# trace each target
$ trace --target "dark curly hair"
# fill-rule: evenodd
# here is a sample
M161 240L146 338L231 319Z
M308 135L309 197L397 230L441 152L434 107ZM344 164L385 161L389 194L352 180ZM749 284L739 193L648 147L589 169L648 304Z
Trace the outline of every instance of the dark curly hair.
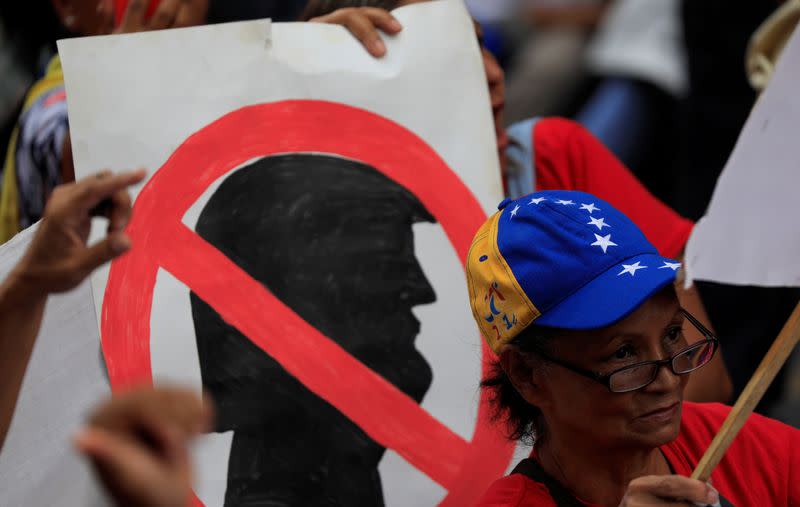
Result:
M481 381L481 388L489 391L493 411L492 416L492 422L505 424L506 430L506 436L511 440L520 441L528 445L532 445L543 437L546 431L543 416L541 410L524 399L514 386L509 376L503 368L498 357L491 365L489 374ZM515 347L523 354L532 358L540 351L549 354L553 339L564 331L555 328L531 325L519 334L509 345Z
M358 7L376 7L391 10L399 6L400 0L310 0L307 5L300 20L307 21L313 18L329 14L341 8Z

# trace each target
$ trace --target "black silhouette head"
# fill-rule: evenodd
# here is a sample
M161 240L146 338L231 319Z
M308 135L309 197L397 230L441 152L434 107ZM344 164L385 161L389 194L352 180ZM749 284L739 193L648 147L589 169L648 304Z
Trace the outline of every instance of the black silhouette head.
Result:
M421 401L432 380L432 370L413 344L420 327L411 310L413 306L434 302L436 297L415 256L412 224L422 221L434 222L433 217L409 191L363 163L326 155L300 154L265 157L236 171L221 184L202 211L196 229L198 234L225 254L307 322L415 400ZM284 371L278 363L221 319L217 313L193 293L191 301L203 382L215 400L218 414L216 431L234 431L226 506L258 487L258 477L274 474L277 466L293 468L302 475L309 475L323 456L330 467L353 467L370 473L380 484L376 468L384 449L366 436L358 427ZM328 496L335 496L321 473L317 480ZM314 490L313 485L298 480L297 489ZM311 497L302 497L308 506L316 503ZM292 449L285 449L285 441L294 441ZM292 335L272 338L291 341Z

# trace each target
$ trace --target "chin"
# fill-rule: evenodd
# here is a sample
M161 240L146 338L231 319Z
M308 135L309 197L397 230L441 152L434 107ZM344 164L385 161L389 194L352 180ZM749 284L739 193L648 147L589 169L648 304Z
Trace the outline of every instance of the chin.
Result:
M664 417L656 418L635 419L631 424L631 428L641 442L648 447L657 447L673 441L677 438L680 432L681 422L682 404L679 404L674 413Z

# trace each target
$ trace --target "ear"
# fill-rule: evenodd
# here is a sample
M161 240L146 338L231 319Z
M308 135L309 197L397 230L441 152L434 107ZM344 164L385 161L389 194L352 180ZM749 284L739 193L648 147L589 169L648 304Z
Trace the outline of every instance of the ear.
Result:
M545 406L549 403L550 398L544 377L540 369L535 367L530 358L515 347L511 346L507 346L500 353L500 363L517 391L527 402L541 408Z

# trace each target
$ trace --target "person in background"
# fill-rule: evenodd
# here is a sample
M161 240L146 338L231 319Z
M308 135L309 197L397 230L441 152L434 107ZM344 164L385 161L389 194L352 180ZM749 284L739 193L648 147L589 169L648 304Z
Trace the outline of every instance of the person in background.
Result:
M0 154L6 154L8 142L16 125L26 93L37 78L55 51L55 40L61 37L63 30L55 13L50 7L50 0L28 0L24 2L0 2L0 75L4 76L0 84Z
M185 389L169 387L141 387L113 397L98 406L74 439L75 448L90 461L107 492L117 507L187 507L192 499L192 465L188 447L192 439L208 429L213 418L213 409L209 400L202 400L193 392Z
M497 354L491 375L482 382L495 404L495 420L506 425L510 438L533 444L532 453L508 476L493 483L479 507L587 506L658 506L679 505L794 506L800 503L800 430L757 415L751 416L712 475L713 486L688 478L732 409L723 405L686 402L684 392L689 379L711 363L719 345L717 338L680 304L673 286L681 263L662 256L630 219L596 196L576 191L547 191L506 202L476 233L465 263L472 313L483 337ZM703 337L691 344L685 333L692 328ZM598 235L597 222L609 223L605 236Z
M539 190L579 190L591 193L609 202L631 218L664 256L680 258L694 224L680 216L649 193L621 162L594 137L577 123L559 118L534 118L516 124L506 131L503 118L505 97L503 72L492 55L480 43L495 125L497 147L506 195L515 198ZM398 34L403 28L387 9L430 0L310 0L302 18L306 20L344 25L374 57L381 57L387 52L379 31L392 35ZM692 379L687 390L687 398L696 401L728 401L731 393L730 378L721 359L716 357L710 365ZM677 290L681 303L702 321L709 322L695 288L685 289L679 286ZM692 342L701 340L703 336L689 328L688 339ZM478 40L482 39L480 26L476 24Z
M520 45L507 66L507 100L509 125L535 116L571 116L586 98L592 87L594 81L585 67L586 52L593 34L606 15L610 0L529 0L523 2L515 18L525 24L517 28L525 34Z
M585 71L597 81L591 93L573 117L591 132L621 160L652 193L672 205L674 194L682 190L675 185L674 169L678 161L680 134L680 114L679 101L685 96L688 85L686 57L682 41L679 0L616 0L611 5L589 42L584 60Z
M0 286L0 450L3 444L11 422L23 379L41 323L48 294L69 291L82 282L94 269L126 252L130 247L130 241L123 231L131 213L131 201L126 188L143 180L146 173L141 170L113 175L107 171L74 183L62 185L55 189L45 209L43 218L25 255ZM91 246L87 246L91 217L100 215L109 219L107 238Z
M18 232L39 220L50 195L57 184L74 181L74 176L63 74L57 54L48 63L43 77L33 85L26 97L18 123L10 138L0 181L0 243L5 242ZM125 33L172 28L204 23L209 0L162 0L152 15L146 16L149 0L130 0L118 27L114 26L115 7L114 0L52 0L52 8L60 21L63 31L52 36L80 36Z
M295 21L305 6L306 0L210 0L208 19L209 24L269 18L274 22L280 22Z

